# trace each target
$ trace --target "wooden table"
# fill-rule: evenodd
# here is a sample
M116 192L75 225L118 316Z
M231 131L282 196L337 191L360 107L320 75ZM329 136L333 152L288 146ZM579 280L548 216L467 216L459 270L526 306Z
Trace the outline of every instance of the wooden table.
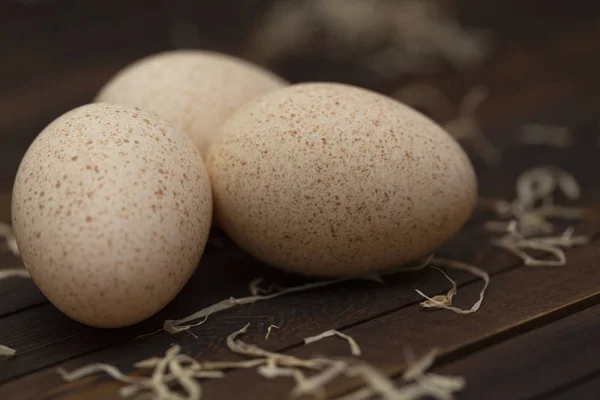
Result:
M249 282L260 275L267 282L288 286L300 283L296 277L267 268L242 253L219 232L213 232L225 245L210 244L194 277L175 300L159 314L135 326L113 330L95 330L72 321L49 304L30 280L13 279L0 282L0 343L17 349L17 356L0 362L0 399L116 399L119 384L103 376L66 384L56 372L57 367L72 369L94 362L112 363L127 373L136 373L133 362L161 354L175 342L186 352L204 360L236 360L225 345L225 337L250 321L251 325L243 340L276 351L303 357L318 355L349 356L346 342L332 338L305 346L302 339L333 328L352 336L362 347L363 358L399 381L406 364L402 351L407 345L419 356L435 346L441 350L432 371L464 376L467 384L457 399L600 399L600 248L596 240L600 231L600 20L591 12L548 8L543 12L532 6L510 11L518 2L507 1L503 13L479 20L499 28L499 44L491 60L479 70L465 76L447 71L421 79L442 88L455 101L473 84L488 85L491 95L478 112L485 132L501 150L504 159L499 167L488 167L474 154L482 196L513 199L516 176L527 168L540 165L556 165L573 173L583 188L582 197L576 204L588 209L587 218L576 230L591 236L592 244L567 251L567 266L554 268L525 268L519 260L490 245L481 223L491 215L481 211L437 254L478 265L491 275L491 284L479 312L462 316L444 310L422 311L416 287L429 294L446 293L449 282L434 269L391 276L382 283L363 281L350 282L239 307L211 316L207 323L192 330L194 335L161 333L135 340L136 336L158 329L166 318L180 318L226 297L247 295ZM35 91L7 91L0 96L0 125L7 134L1 137L0 221L10 221L10 186L21 155L40 128L61 112L91 98L102 82L133 56L113 58L59 84L53 71L32 80L46 83L45 99L56 93L56 102L39 102ZM206 399L285 398L293 385L289 379L265 380L253 370L234 370L222 379L203 384ZM560 124L573 128L575 141L569 148L519 145L518 127L527 122ZM470 275L449 271L459 284L456 305L466 307L476 300L483 283ZM326 387L329 397L347 393L356 382L339 380ZM1 254L0 269L20 266L20 260L8 254ZM296 80L310 79L310 73L282 69L281 73ZM138 29L146 29L154 24L151 5ZM380 85L376 89L389 94L406 80ZM280 327L266 341L265 332L271 323ZM157 46L147 45L142 51L156 51L164 46L157 38ZM482 7L471 1L474 15L483 15Z

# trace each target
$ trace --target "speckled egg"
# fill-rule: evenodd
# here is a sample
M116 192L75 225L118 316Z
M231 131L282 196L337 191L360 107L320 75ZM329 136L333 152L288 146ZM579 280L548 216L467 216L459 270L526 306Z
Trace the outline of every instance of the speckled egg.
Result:
M268 71L247 61L232 56L214 52L195 50L175 50L152 55L135 62L118 73L102 88L95 100L138 107L144 110L154 112L171 121L179 129L191 137L204 157L208 147L224 121L235 110L248 101L255 97L287 85L287 82Z
M100 103L82 106L64 114L45 128L29 147L18 169L13 191L12 216L14 231L23 261L39 288L56 307L75 320L95 327L120 327L136 323L156 313L174 298L195 270L207 241L212 215L212 195L207 173L201 157L191 140L155 115L120 106Z
M425 116L395 100L364 89L335 83L307 83L290 86L260 97L240 109L225 123L222 133L212 146L207 159L207 167L212 180L215 211L220 225L242 248L270 265L305 275L324 276L348 276L394 267L427 255L453 236L469 217L475 205L477 190L476 176L468 157L456 141L439 126Z

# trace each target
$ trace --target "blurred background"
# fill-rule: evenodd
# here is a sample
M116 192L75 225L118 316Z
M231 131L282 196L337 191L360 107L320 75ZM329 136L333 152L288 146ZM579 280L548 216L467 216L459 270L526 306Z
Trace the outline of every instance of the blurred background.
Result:
M10 188L21 158L34 137L52 120L68 110L91 101L101 86L120 69L143 56L170 49L193 48L209 49L237 55L269 68L291 82L310 81L338 81L365 87L412 102L439 122L455 122L466 94L472 94L461 109L481 107L477 112L479 127L499 145L510 137L509 128L524 123L544 119L543 123L562 124L597 115L600 65L600 7L597 1L503 0L164 0L2 0L0 4L0 172L0 188ZM476 158L489 159L485 142L475 141ZM472 127L454 124L459 136Z

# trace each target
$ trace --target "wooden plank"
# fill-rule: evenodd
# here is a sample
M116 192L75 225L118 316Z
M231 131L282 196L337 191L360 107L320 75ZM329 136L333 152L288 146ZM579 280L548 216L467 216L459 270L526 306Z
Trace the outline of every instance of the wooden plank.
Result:
M575 399L580 400L597 400L600 392L600 371L596 371L598 372L559 390L552 394L544 395L544 397L539 397L535 400L540 400L543 398L547 400L571 400Z
M232 295L239 296L248 295L248 284L256 275L269 277L268 281L288 286L300 283L297 277L252 266L247 258L236 258L226 261L223 253L216 253L202 261L199 271L177 299L155 317L129 328L107 331L89 328L75 323L48 304L0 319L0 336L5 344L17 349L20 355L10 360L0 361L0 381L6 381L79 355L123 342L138 335L152 331L161 326L164 319L183 316ZM197 332L198 340L188 335L178 338L194 348L213 349L223 352L222 340L240 320L262 320L266 314L272 319L285 320L289 326L298 326L298 331L292 330L280 337L279 345L284 347L298 343L306 331L317 333L329 326L347 326L416 302L420 299L413 288L421 288L431 293L437 293L446 290L447 284L436 270L393 277L383 285L367 281L359 281L338 286L335 290L317 290L240 308L217 318L219 322ZM474 258L491 265L489 271L494 272L514 265L515 261L502 255L498 259L498 251L488 248L477 253ZM52 332L52 342L39 346L34 345L48 336L48 331ZM459 282L473 281L473 277L461 273L457 278ZM174 339L164 334L157 343L167 343ZM123 351L109 349L108 352L123 357ZM464 255L465 248L452 247ZM477 235L470 234L469 238L474 241ZM498 263L490 262L496 259L505 261ZM198 293L202 293L202 300L198 299ZM40 315L48 316L40 321ZM21 334L26 329L29 335ZM463 235L462 241L467 242Z
M597 259L600 254L599 246L573 249L569 254L569 262L565 268L544 270L529 268L519 268L493 277L491 285L481 310L477 314L462 316L443 311L435 312L424 312L413 306L345 330L346 334L351 335L362 347L363 359L377 366L391 376L399 374L406 366L402 355L404 346L409 346L418 355L423 354L435 346L442 350L441 360L460 355L540 326L573 310L600 302L600 270L590 260ZM225 380L209 381L203 386L207 398L234 398L237 393L250 393L257 398L283 398L293 387L292 381L286 379L270 381L260 378L255 371L243 370L230 373ZM321 355L349 357L348 345L343 341L331 339L292 349L286 353L301 357L311 357ZM471 283L459 291L460 302L464 306L476 298L481 288L481 283ZM343 380L330 386L329 393L332 397L342 394L355 387L355 382ZM268 346L268 342L261 340L256 344ZM76 397L63 396L61 400L72 399ZM89 396L95 399L109 398Z
M503 399L529 399L543 394L600 370L600 305L596 305L543 327L482 350L437 369L434 371L444 374L464 376L467 382L465 390L461 392L459 398L463 400L486 398L490 400ZM600 278L595 282L600 287ZM596 392L596 399L600 392Z
M301 282L297 277L267 268L250 259L234 248L230 247L226 250L214 250L207 253L203 259L197 272L180 295L161 313L148 321L127 329L109 331L95 330L75 323L48 304L0 319L0 335L3 344L12 346L19 350L20 357L5 362L10 368L0 368L0 380L5 380L69 358L121 342L159 327L164 319L186 315L202 307L220 300L229 295L240 296L247 294L247 285L255 276L264 276L271 281L286 285L297 284ZM13 311L15 307L26 307L30 301L45 301L35 286L19 294L18 290L33 283L11 280L2 283L3 293L11 302L6 303L6 312ZM412 288L422 285L431 275L423 276L414 274L410 279L401 280L394 286L386 289L394 301L389 307L402 306L405 302L417 300ZM370 284L364 284L352 296L341 300L332 297L333 302L340 302L339 307L352 318L360 318L363 314L355 314L353 306L368 306L371 300L369 296ZM459 236L446 246L456 256L472 256L472 252L467 249L470 239L464 234ZM321 301L316 299L312 307L304 312L315 312L314 318L318 318L320 314L313 310L321 309ZM442 290L443 281L437 281L430 289L436 291ZM52 342L45 342L48 332L52 332ZM491 255L480 253L476 256L483 260ZM278 313L284 313L287 307L284 303ZM198 302L197 293L203 293L203 300ZM386 308L376 309L372 312L385 312ZM22 330L27 330L30 334L22 335ZM77 346L70 346L73 341L78 342ZM42 350L39 343L47 343Z
M324 354L332 356L348 356L348 347L345 342L332 339L301 347L301 338L332 328L342 329L361 344L365 360L378 366L391 375L400 373L405 366L402 356L403 346L408 345L419 355L433 347L441 347L446 358L473 350L490 343L505 339L560 318L563 314L600 302L600 271L589 260L600 255L598 245L573 249L569 254L569 263L565 268L547 269L520 268L509 270L494 277L481 311L471 316L462 316L447 312L425 312L414 304L358 325L344 329L343 321L328 321L316 331L312 314L307 313L308 321L292 321L289 315L304 303L310 304L316 299L321 304L328 304L328 293L305 295L295 304L285 303L288 313L269 312L279 309L274 303L263 303L269 306L257 313L248 308L238 311L235 318L214 317L208 325L194 331L199 337L198 341L185 333L169 337L171 342L180 344L185 351L192 354L200 353L200 359L235 359L224 347L223 338L249 321L254 322L251 331L243 339L272 350L282 350L281 345L286 344L287 353L302 357L309 357ZM119 385L104 378L89 379L82 383L62 384L52 367L0 387L0 396L18 392L23 399L47 397L57 400L73 400L78 398L101 399L113 398ZM292 383L286 379L269 381L259 377L255 371L243 370L229 373L226 379L205 383L204 390L207 398L235 398L241 393L251 393L254 398L283 398L292 387ZM130 373L134 361L165 351L169 342L157 336L132 342L63 364L68 369L98 361L113 363ZM472 282L459 290L458 304L464 306L477 298L482 282ZM330 395L341 394L354 386L352 381L344 381L331 386ZM264 339L266 327L272 323L283 327L268 340ZM212 346L207 346L207 335L212 335ZM600 227L597 221L591 229L597 231ZM333 308L328 315L334 314L339 311ZM382 295L380 301L386 301Z

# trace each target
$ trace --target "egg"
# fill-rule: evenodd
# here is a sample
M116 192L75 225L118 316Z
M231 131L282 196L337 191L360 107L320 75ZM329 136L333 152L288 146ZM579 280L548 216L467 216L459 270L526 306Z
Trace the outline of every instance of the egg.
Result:
M395 267L428 255L456 233L472 213L477 197L476 177L470 160L457 142L437 124L417 111L395 100L368 90L342 84L317 82L293 85L259 97L240 109L225 123L222 133L212 146L207 159L207 167L212 180L215 209L219 224L238 245L257 258L273 266L300 274L315 276L350 276Z
M158 114L172 122L176 127L191 137L203 156L226 118L240 106L255 97L285 86L287 82L265 69L239 58L221 53L197 50L174 50L151 55L135 62L122 70L106 83L97 96L96 101L106 102L138 107Z
M202 158L189 138L155 115L116 105L99 103L81 106L62 115L47 126L32 143L21 161L14 183L12 203L12 219L16 240L24 263L36 284L51 303L70 317L87 325L108 328L130 325L152 316L173 299L195 271L207 241L212 215L212 197L208 176Z

